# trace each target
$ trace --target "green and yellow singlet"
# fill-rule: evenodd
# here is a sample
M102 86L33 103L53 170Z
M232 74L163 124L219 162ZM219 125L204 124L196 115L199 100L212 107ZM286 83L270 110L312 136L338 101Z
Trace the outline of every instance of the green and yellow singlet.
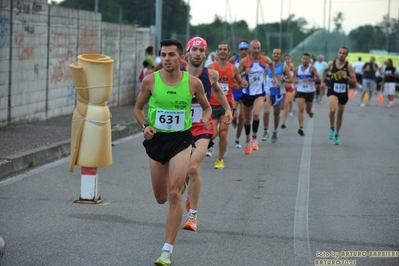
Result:
M182 80L177 86L169 86L162 81L159 71L154 72L155 82L154 92L149 99L148 118L148 123L158 132L164 132L168 133L185 131L190 129L192 125L191 118L191 106L192 96L189 87L189 76L188 72L182 72Z

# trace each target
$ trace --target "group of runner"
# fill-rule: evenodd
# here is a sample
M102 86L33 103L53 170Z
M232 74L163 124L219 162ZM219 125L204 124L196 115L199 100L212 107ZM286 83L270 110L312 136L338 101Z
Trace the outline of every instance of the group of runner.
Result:
M187 197L185 203L187 216L183 229L197 231L197 210L201 188L200 167L207 151L213 144L214 138L219 137L219 153L214 165L214 169L224 169L223 159L228 145L228 127L233 120L237 127L235 147L241 148L240 139L241 132L244 127L246 138L244 153L248 155L254 150L259 150L258 135L261 113L263 109L264 128L262 140L267 140L269 136L269 115L272 106L274 119L271 141L275 143L277 139L281 108L284 107L283 128L291 107L294 94L293 84L296 85L298 107L299 135L304 136L304 111L313 118L312 104L316 88L315 83L320 81L320 86L328 88L328 95L330 103L330 127L329 138L334 139L336 145L340 144L339 133L342 122L342 116L348 97L347 84L357 82L352 67L346 60L348 49L344 47L339 48L337 59L328 63L321 78L310 61L310 55L306 53L302 55L302 63L296 69L292 68L290 55L283 56L281 49L274 49L272 59L262 54L259 40L241 41L238 46L240 53L229 58L231 49L227 43L221 42L217 48L218 60L205 67L202 65L208 50L207 42L202 37L194 37L188 41L184 50L181 43L171 39L161 41L161 69L143 78L141 91L134 108L134 114L138 123L142 125L144 140L143 144L150 159L151 178L155 198L160 205L169 200L169 211L167 217L165 242L159 257L154 263L162 266L171 265L171 256L182 218L183 207L180 200L187 184ZM324 82L328 72L331 80L328 86ZM145 116L143 109L148 102L148 115Z

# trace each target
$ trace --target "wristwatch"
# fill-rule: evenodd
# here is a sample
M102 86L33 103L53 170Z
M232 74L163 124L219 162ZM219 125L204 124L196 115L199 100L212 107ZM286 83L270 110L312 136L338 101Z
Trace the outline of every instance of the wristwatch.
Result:
M143 124L141 127L141 131L144 132L145 128L150 125L147 124Z

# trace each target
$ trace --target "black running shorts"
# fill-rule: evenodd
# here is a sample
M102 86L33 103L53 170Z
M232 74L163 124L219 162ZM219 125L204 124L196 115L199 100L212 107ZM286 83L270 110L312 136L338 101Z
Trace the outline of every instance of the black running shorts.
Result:
M143 144L149 157L154 160L163 164L169 162L175 155L184 150L191 145L193 145L193 137L190 130L181 132L165 133L156 133L151 140L144 140Z
M337 93L332 90L334 89L328 89L327 94L328 97L334 95L332 96L336 96L338 99L338 103L342 105L344 105L348 102L349 98L348 96L348 92L342 93Z
M253 106L255 100L259 97L263 97L267 94L263 93L262 94L256 95L251 95L243 94L241 100L242 104L247 107L249 107Z
M305 102L313 102L314 98L314 92L305 93L303 92L297 92L297 98L304 98L305 100Z

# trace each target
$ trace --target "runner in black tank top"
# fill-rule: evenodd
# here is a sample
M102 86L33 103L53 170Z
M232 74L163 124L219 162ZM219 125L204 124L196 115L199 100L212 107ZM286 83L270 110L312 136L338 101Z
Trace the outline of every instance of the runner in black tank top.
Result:
M327 73L331 72L331 77L330 77L327 95L329 98L330 114L329 112L330 126L330 130L328 136L330 140L334 139L334 145L340 145L340 137L339 132L342 124L343 114L345 109L345 105L348 100L348 83L356 85L356 77L352 65L345 60L348 55L348 49L345 47L341 47L338 52L338 58L334 60L329 62L328 65L323 72L321 83L321 87L326 87L325 80ZM335 120L336 122L336 128L335 125Z

